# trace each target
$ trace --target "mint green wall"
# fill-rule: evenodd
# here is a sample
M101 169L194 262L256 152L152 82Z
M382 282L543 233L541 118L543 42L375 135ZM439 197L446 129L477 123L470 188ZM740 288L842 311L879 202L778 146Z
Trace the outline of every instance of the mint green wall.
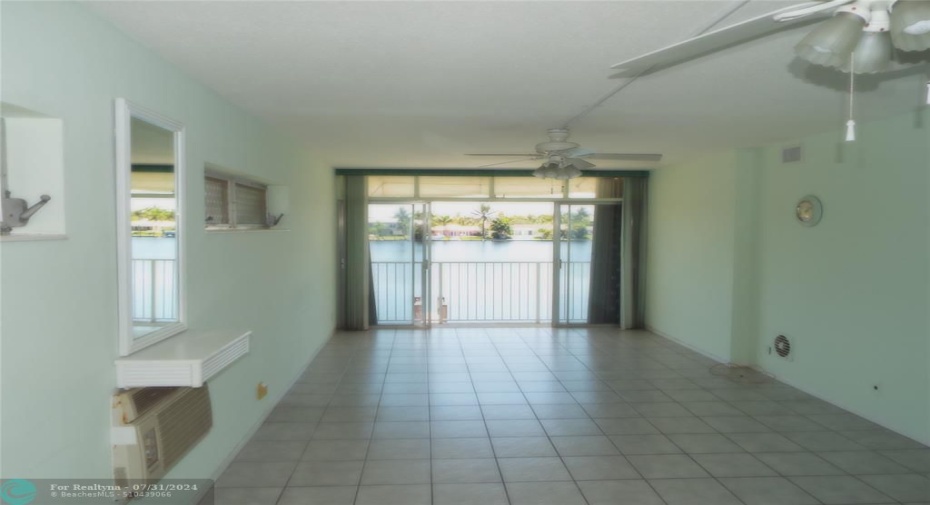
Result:
M186 124L187 130L187 230L189 322L190 328L252 328L252 353L210 381L216 423L210 434L171 474L178 477L211 477L331 333L334 323L334 207L332 174L290 140L192 80L77 3L2 2L2 100L63 119L68 240L1 244L0 257L2 272L2 364L1 475L5 477L46 478L106 477L110 475L109 400L115 384L113 360L117 357L117 326L113 119L113 98L124 97ZM290 210L283 223L290 231L206 234L203 230L203 167L206 161L291 187ZM267 381L272 394L261 402L254 400L256 382Z
M927 346L930 341L926 316L928 301L928 177L930 166L928 128L915 128L914 114L859 125L857 143L842 144L836 131L803 139L804 162L782 165L777 145L763 150L762 158L760 214L761 220L759 304L758 365L786 381L891 428L924 441L930 441L930 431ZM824 215L820 225L806 229L792 220L793 208L798 198L811 192L823 201ZM797 352L793 363L778 359L767 353L769 341L780 332L794 338Z
M647 256L646 320L650 329L726 361L730 359L730 336L732 329L732 316L734 241L733 223L735 199L735 176L737 158L733 153L709 158L688 166L670 167L654 171L650 179Z
M930 280L930 190L930 116L925 111L858 125L859 142L840 143L840 131L802 138L803 162L781 164L781 145L734 151L728 155L656 171L651 185L647 323L656 330L710 354L756 366L797 387L921 441L930 442L930 325L927 318ZM824 204L824 218L818 226L808 229L796 223L792 212L799 197L815 193ZM795 361L784 361L768 354L769 343L779 333L794 338ZM713 226L714 222L725 223L726 231Z

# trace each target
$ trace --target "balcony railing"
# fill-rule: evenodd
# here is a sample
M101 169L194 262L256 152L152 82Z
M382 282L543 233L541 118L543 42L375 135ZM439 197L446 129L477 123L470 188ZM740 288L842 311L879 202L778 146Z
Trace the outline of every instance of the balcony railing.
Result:
M513 322L546 323L552 320L553 283L553 262L456 262L431 262L430 269L431 320L435 323L452 322ZM372 280L379 324L401 324L421 321L423 316L422 262L372 262ZM590 277L590 262L566 262L562 264L560 283L560 322L585 322L587 318Z
M132 307L133 321L137 323L156 323L174 321L178 319L177 309L178 305L176 283L177 279L176 260L172 259L132 259Z
M431 322L501 322L546 323L552 321L553 281L553 262L456 262L433 262L430 266ZM422 262L401 262L372 262L372 277L379 324L406 324L423 321ZM177 320L176 261L171 259L133 259L132 264L133 320L138 323L159 323ZM562 263L560 283L559 321L573 323L587 321L591 262L573 262Z

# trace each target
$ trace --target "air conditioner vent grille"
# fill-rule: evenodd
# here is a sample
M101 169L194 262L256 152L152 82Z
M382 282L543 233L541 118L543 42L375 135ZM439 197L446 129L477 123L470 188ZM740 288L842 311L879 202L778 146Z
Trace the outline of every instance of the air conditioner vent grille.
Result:
M782 163L792 163L801 161L802 155L801 148L802 147L798 146L782 149Z
M212 425L212 412L207 386L199 388L191 388L188 394L182 396L176 401L157 414L160 436L162 443L162 456L165 468L171 468L178 461L208 432Z
M782 335L778 335L774 341L774 349L776 353L779 357L786 358L791 354L791 342L786 336Z
M136 415L140 416L147 412L153 407L179 389L175 387L149 387L135 390L131 395L131 399Z

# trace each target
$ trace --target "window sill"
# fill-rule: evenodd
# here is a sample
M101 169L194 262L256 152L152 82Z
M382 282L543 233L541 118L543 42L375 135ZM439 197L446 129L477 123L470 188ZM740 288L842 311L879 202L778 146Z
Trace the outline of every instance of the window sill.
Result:
M128 356L116 360L117 384L119 388L184 386L189 387L200 387L208 380L249 352L251 331L218 330L202 331L187 330L173 337Z

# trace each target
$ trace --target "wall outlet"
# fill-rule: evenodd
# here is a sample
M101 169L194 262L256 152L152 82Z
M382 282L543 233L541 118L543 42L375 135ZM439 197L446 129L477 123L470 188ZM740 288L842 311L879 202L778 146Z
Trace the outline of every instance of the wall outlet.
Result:
M263 382L258 382L256 389L256 399L261 400L267 396L268 392L268 385Z

